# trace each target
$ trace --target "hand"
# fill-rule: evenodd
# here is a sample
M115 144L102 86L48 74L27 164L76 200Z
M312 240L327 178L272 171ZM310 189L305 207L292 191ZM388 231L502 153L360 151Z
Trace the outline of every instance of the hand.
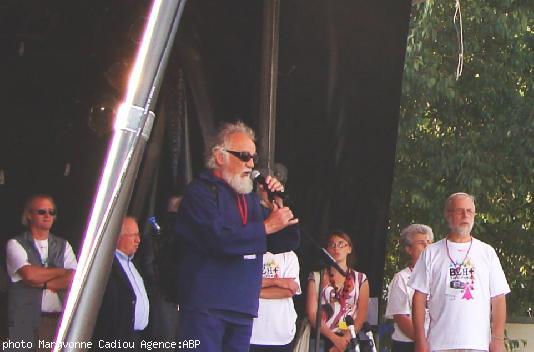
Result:
M72 281L74 277L75 273L75 270L71 269L67 269L66 271L66 275L68 275L70 280Z
M24 282L26 285L31 287L36 288L42 289L44 285L45 284L40 283Z
M284 190L284 188L280 181L275 178L270 176L266 176L265 181L267 184L269 190L273 192L283 192Z
M428 341L425 339L421 340L423 341L416 341L415 344L415 352L430 352Z
M346 349L350 341L345 335L343 336L333 335L331 342L335 345L329 350L331 351L340 352L344 352Z
M351 345L352 337L350 331L351 330L344 330L344 333L343 338L345 338L347 342L347 347ZM360 329L355 330L357 331Z
M272 210L268 217L264 220L265 230L267 235L277 232L291 225L298 223L298 219L294 218L292 211L288 207L284 207L280 208L276 202L273 202Z
M489 351L492 352L505 352L506 350L504 342L504 339L497 339L492 336L491 341L489 347Z
M295 295L299 289L299 285L295 282L295 278L280 278L282 284L281 287L286 289L290 290L293 295Z
M283 206L283 199L279 197L275 196L273 201L270 200L266 189L272 192L284 192L284 187L280 181L273 177L267 176L265 179L267 186L266 188L263 184L259 186L260 192L260 198L265 204L269 204L268 208L272 209L272 202L276 202L281 209Z

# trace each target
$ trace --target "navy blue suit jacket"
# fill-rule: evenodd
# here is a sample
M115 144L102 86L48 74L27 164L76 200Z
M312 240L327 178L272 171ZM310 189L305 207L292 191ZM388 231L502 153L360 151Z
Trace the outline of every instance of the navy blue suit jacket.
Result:
M99 350L99 340L110 342L117 339L124 341L131 341L135 340L134 333L134 325L136 297L135 293L127 276L117 258L114 256L112 267L106 288L93 334L93 339L92 350Z
M298 226L294 225L274 234L266 235L263 221L268 214L261 205L257 193L245 194L248 210L247 223L243 224L237 204L235 192L226 182L209 172L204 172L187 187L184 197L177 215L176 232L179 239L181 248L179 276L179 302L184 309L191 309L204 311L219 310L243 313L253 316L257 316L259 297L262 275L262 256L268 250L274 253L286 252L298 248L300 237Z

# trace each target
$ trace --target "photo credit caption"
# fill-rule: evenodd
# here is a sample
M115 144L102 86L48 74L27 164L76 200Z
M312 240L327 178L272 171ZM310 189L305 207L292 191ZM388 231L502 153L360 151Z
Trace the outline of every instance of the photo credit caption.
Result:
M101 350L123 350L138 351L169 350L173 351L177 349L194 350L200 346L200 340L195 339L179 341L164 341L142 340L137 342L120 340L120 339L108 341L104 340L77 342L54 342L43 340L39 340L35 342L21 340L19 341L13 341L9 339L0 343L1 351L9 350L22 351L27 350L31 350L35 348L53 349L56 347L71 349L92 349L96 351Z

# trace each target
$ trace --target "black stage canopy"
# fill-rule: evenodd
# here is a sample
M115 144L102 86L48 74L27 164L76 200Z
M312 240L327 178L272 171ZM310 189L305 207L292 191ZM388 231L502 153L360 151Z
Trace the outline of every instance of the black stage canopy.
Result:
M386 231L396 142L402 75L411 4L409 0L291 0L280 2L275 161L288 168L287 188L291 193L292 205L304 231L319 240L330 228L346 229L355 242L358 269L368 274L373 298L381 295ZM67 238L77 247L84 232L112 129L113 109L124 95L124 83L133 59L150 3L143 1L70 1L11 0L0 3L2 127L0 131L0 190L1 244L21 230L19 222L24 198L35 192L52 194L57 201L60 213L54 232ZM222 121L242 120L257 130L260 125L259 100L261 76L263 2L247 0L189 0L186 6L156 112L156 123L138 179L130 210L143 219L148 214L162 214L167 195L181 192L190 174L201 171L205 137ZM299 251L303 280L317 263L309 242L305 238Z

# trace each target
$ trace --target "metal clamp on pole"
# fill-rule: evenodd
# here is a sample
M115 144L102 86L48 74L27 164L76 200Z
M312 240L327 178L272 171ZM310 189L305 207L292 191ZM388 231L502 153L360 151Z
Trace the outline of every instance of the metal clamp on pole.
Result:
M185 5L185 0L154 0L143 37L130 77L126 97L116 116L115 129L83 242L78 265L65 308L54 346L54 352L65 351L87 351L90 343L112 263L119 231L130 200L134 184L146 144L153 126L155 116L151 109L155 105L180 19Z
M145 112L145 108L138 106L127 106L123 105L118 109L126 109L130 108L128 112L123 115L127 117L123 119L118 119L115 125L115 129L118 131L122 131L129 132L136 134L141 130L141 136L146 142L149 138L152 130L155 118L155 114L151 111Z

